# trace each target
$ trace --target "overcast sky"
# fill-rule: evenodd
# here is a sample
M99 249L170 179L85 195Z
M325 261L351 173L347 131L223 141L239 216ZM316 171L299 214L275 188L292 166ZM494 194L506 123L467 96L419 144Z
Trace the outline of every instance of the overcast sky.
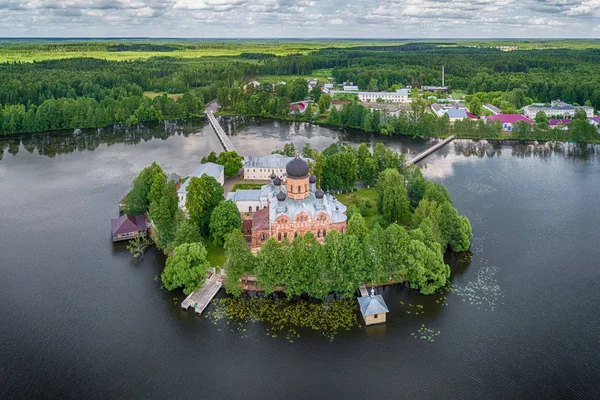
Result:
M303 38L316 37L359 38L509 38L513 37L600 38L600 0L319 0L67 0L0 0L0 37L122 37L133 36L156 37L292 37Z

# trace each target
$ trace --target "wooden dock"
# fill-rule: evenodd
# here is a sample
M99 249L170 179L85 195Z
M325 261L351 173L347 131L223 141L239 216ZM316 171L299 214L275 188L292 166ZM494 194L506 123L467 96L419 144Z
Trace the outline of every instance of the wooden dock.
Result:
M201 314L206 308L210 302L222 287L222 279L223 275L221 270L219 273L214 273L204 284L201 288L188 295L185 300L181 303L181 307L186 310L188 310L190 306L194 308L197 314Z
M214 116L212 111L209 108L206 113L208 120L216 134L225 151L236 151L235 148L228 137L223 129L218 122Z
M456 135L453 135L449 137L431 147L424 151L420 153L416 156L407 162L407 165L411 165L423 159L437 150L453 140L454 140L455 136Z

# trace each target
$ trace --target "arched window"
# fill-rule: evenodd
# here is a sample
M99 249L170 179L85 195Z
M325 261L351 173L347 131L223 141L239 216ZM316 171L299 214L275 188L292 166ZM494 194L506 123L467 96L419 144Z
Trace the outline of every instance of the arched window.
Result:
M261 235L261 240L264 241L265 239L265 235L263 232Z
M259 206L256 206L256 211L259 211Z
M326 230L323 230L323 237L327 236L326 235Z
M320 238L321 236L321 230L318 230L317 237Z
M341 233L344 233L345 228L343 226L341 229Z
M297 188L298 189L298 193L301 193L301 187L299 184Z
M299 235L298 234L296 231L294 234L294 238L295 238Z
M281 241L282 238L281 233L278 233L278 241Z
M284 238L287 238L288 234L287 236L287 232L284 233Z
M252 206L249 206L249 212L252 212Z

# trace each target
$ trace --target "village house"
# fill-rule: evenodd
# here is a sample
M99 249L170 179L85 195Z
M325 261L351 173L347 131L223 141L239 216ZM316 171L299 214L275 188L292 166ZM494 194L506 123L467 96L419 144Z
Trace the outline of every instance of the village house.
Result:
M224 166L210 162L207 163L202 164L195 170L192 172L186 180L177 191L179 200L178 204L180 209L186 210L185 206L187 193L187 188L192 177L200 178L204 175L210 176L216 179L219 184L224 185Z
M502 113L502 110L495 106L491 104L488 103L483 105L483 108L488 111L493 115L497 115Z
M502 132L512 132L514 128L514 124L519 121L523 121L528 123L533 124L532 120L525 116L520 114L497 114L499 115L488 116L484 118L493 121L499 121L502 125Z
M429 91L434 92L439 90L440 91L444 92L448 91L448 86L430 86L424 85L426 86L422 86L422 90L425 91Z
M566 119L562 118L564 119L550 119L548 122L549 127L554 128L565 130L569 128L566 126L572 122L572 120L570 119Z
M373 102L378 100L376 99L380 99L387 102L398 103L409 103L409 93L407 89L399 89L395 92L359 92L358 95L360 102Z
M359 90L358 86L354 85L343 85L343 91L350 91L355 92Z
M293 113L303 113L305 112L307 108L309 103L313 103L313 101L311 100L304 100L302 101L297 102L293 103L290 103L290 111Z
M396 117L400 115L400 111L404 110L405 111L411 111L410 104L402 103L388 103L366 102L361 102L361 106L362 105L367 108L372 112L375 110L379 110L383 115L388 116L394 116Z
M145 215L123 215L118 218L111 220L111 233L113 242L128 240L139 237L143 237L147 235L148 227L148 221Z

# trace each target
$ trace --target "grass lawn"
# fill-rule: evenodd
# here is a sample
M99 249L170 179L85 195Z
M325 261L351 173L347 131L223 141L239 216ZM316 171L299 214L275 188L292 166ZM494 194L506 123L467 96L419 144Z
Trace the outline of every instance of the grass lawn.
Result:
M336 199L348 207L352 205L357 206L361 211L368 227L371 229L375 221L375 217L380 214L377 209L377 192L375 188L370 188L368 189L364 188L357 191L344 194L340 194L336 195ZM370 203L370 207L366 206L367 201Z
M248 190L259 189L265 184L261 183L238 183L233 186L232 191L243 190Z
M332 69L316 69L311 74L303 75L266 75L257 77L257 79L260 83L265 84L275 83L279 82L284 81L288 82L297 79L317 79L320 84L327 83L331 83L331 81L327 78L331 76Z
M146 97L153 99L156 97L162 96L165 93L163 92L156 92L146 91L142 94ZM182 96L184 95L182 94L167 94L168 97L174 100L176 100Z
M225 253L223 247L216 246L211 242L207 242L205 245L207 252L207 258L211 265L211 267L223 267L224 263L225 263L226 259Z

